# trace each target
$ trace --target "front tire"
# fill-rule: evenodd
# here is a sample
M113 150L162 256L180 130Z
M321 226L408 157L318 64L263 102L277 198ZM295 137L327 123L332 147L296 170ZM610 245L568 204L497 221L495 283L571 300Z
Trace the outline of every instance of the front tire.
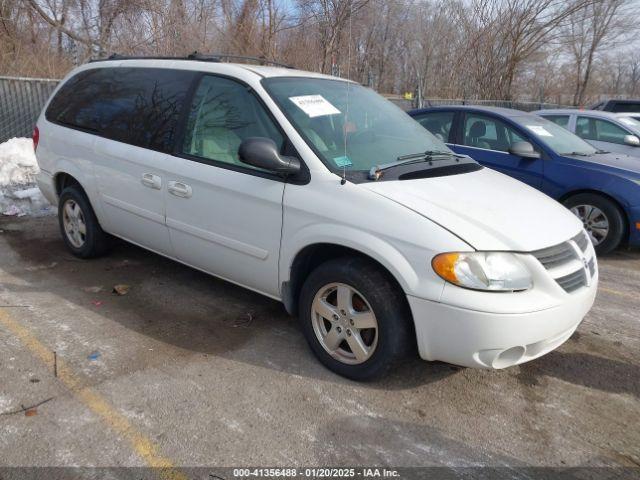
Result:
M588 193L582 193L570 197L564 201L564 205L582 221L585 229L593 244L597 254L601 255L609 253L616 249L621 243L623 239L625 230L625 222L623 214L620 209L614 202L607 198L600 195Z
M414 338L411 316L404 294L379 267L366 259L345 257L326 262L315 269L309 276L303 285L299 301L299 318L303 332L313 352L326 367L338 374L354 380L368 380L381 377L410 353Z
M71 185L63 190L60 196L58 204L58 216L60 229L64 242L73 255L85 259L104 255L110 248L110 238L101 228L88 199L82 189L75 185Z

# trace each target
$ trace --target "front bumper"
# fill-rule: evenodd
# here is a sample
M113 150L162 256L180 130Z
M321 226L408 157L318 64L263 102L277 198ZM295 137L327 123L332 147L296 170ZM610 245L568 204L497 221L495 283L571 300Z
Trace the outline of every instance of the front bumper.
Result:
M493 313L462 308L411 296L407 296L413 314L420 357L426 360L438 360L467 367L486 368L503 368L522 363L541 356L557 348L571 336L592 306L597 294L597 273L591 284L564 296L563 301L557 306L527 313ZM499 303L502 293L485 293Z

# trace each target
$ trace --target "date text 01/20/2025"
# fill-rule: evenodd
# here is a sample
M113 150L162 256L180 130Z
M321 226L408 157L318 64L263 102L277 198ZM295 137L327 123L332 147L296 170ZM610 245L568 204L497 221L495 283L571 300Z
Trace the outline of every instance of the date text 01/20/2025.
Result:
M367 478L383 477L385 478L400 477L398 470L383 468L300 468L243 468L233 470L233 477L238 478L263 477L276 477L280 478L285 477L326 478L354 478L358 477Z

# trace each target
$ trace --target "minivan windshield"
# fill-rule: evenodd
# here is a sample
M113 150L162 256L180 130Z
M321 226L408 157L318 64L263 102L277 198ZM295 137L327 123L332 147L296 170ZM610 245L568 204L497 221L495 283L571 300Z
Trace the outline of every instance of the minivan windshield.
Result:
M442 141L435 137L399 108L369 89L354 83L338 80L311 78L276 77L263 80L263 85L293 125L331 171L338 172L344 169L351 171L369 171L372 167L399 161L399 157L426 152L439 152L452 153Z
M558 154L563 155L580 155L589 156L594 154L598 151L588 143L569 131L553 122L537 116L531 115L515 117L513 119L529 133L548 146Z

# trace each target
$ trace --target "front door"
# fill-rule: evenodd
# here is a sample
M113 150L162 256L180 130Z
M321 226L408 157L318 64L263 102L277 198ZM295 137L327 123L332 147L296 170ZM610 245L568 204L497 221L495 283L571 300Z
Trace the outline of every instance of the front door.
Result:
M278 265L282 220L282 201L285 183L270 173L240 162L237 153L242 140L249 137L265 137L273 139L282 150L284 143L284 137L255 95L243 85L227 78L205 75L201 80L192 100L186 121L184 136L172 161L167 181L166 202L166 220L176 257L186 263L223 278L275 297L279 297L278 276Z
M462 119L461 143L453 146L454 150L460 153L468 155L480 163L490 168L497 170L532 186L539 189L542 185L544 160L524 158L508 153L511 146L516 143L529 140L505 122L497 118L482 114L466 113Z

